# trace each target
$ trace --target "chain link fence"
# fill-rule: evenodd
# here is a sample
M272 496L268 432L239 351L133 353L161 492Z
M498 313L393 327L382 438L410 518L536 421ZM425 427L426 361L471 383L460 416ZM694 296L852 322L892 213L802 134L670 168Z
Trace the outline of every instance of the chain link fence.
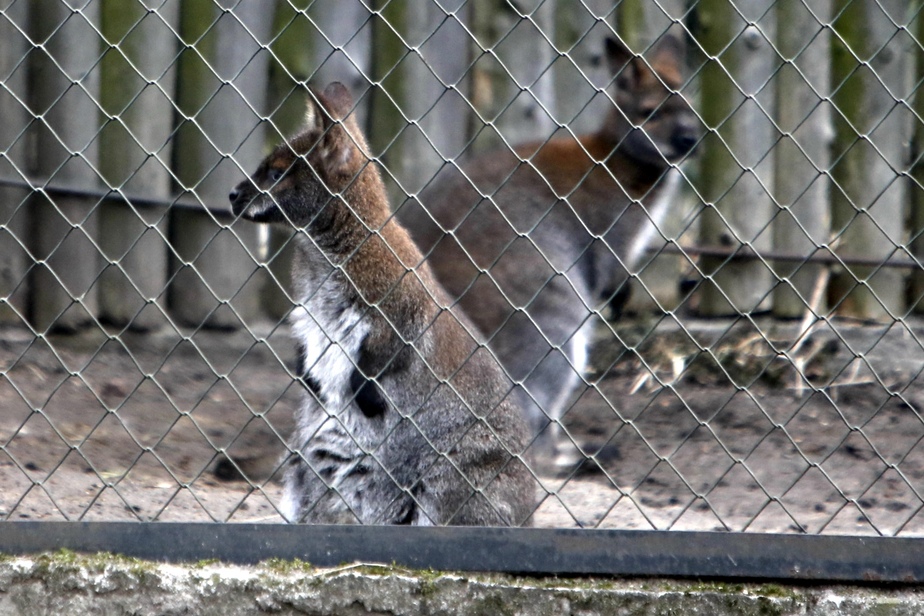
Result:
M344 83L356 104L350 111L384 180L396 220L407 226L450 304L516 385L509 393L529 418L524 459L536 486L532 525L560 527L912 536L924 533L924 346L920 340L922 192L920 159L923 4L896 0L413 0L276 0L4 0L0 13L0 520L282 521L285 459L300 455L291 438L313 373L292 337L291 316L304 306L288 280L301 231L257 224L232 215L227 193L253 172L266 153L304 126L308 84Z

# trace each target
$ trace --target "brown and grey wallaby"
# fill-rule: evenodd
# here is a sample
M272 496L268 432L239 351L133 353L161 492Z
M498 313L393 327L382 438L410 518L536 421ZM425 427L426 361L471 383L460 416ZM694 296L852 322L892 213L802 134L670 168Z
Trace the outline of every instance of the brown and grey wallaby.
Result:
M609 93L615 104L596 133L575 137L570 133L477 156L459 166L446 165L431 184L401 208L398 218L407 226L437 278L479 330L508 373L522 387L518 391L539 438L539 462L554 463L557 470L572 468L581 455L563 434L558 421L573 404L587 366L592 325L607 304L619 310L628 297L628 277L640 263L667 208L663 198L666 171L690 153L699 140L700 122L678 89L682 86L683 45L677 38L665 37L644 57L636 56L616 38L606 40L606 59L614 77Z
M230 194L234 213L256 222L279 223L295 228L293 332L299 346L306 389L284 481L283 513L293 522L440 525L520 525L528 522L535 504L537 484L520 457L526 447L527 428L512 394L512 385L489 351L478 345L469 331L472 327L442 307L448 302L404 228L393 219L377 165L369 159L367 145L351 113L354 101L345 87L335 82L321 92L311 92L305 130L270 153L249 180L242 181Z

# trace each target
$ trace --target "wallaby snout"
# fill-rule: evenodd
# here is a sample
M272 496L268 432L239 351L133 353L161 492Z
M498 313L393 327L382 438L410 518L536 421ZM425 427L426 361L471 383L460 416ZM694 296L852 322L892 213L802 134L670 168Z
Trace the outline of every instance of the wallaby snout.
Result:
M244 182L235 187L229 194L229 200L232 206L232 211L235 216L239 216L243 214L250 200L244 198Z
M672 163L692 153L702 137L703 131L698 119L694 117L686 120L680 119L676 125L670 139L670 145L672 149L672 155L667 157Z
M684 125L677 128L677 129L671 140L672 145L676 154L680 157L685 156L693 151L700 138L700 132L692 126L688 126Z

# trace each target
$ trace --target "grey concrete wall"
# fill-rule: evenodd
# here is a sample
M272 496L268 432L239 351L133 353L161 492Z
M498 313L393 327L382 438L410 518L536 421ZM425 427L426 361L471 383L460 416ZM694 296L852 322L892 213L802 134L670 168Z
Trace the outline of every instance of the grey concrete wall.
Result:
M353 565L330 569L315 569L304 563L270 562L254 567L231 567L209 562L185 566L165 565L104 555L83 557L65 552L33 558L0 558L0 615L29 616L43 614L167 615L184 614L235 616L239 614L380 615L504 615L634 616L671 614L721 616L729 615L888 616L924 614L924 592L918 588L886 589L843 587L804 587L686 582L662 580L621 581L594 579L537 579L485 574L471 575L412 571L385 566Z

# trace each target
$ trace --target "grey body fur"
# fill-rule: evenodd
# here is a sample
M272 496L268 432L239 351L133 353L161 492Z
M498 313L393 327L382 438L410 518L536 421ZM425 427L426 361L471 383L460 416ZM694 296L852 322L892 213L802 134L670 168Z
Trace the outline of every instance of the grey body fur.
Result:
M354 103L344 87L336 83L312 97L305 131L270 154L250 179L243 182L230 195L235 213L259 222L278 222L299 228L295 240L293 332L300 349L307 392L298 414L292 456L285 474L284 513L290 521L316 523L521 525L528 522L534 508L536 483L519 456L525 450L527 430L508 380L489 352L475 343L469 325L441 307L447 301L404 229L393 220L377 168L368 159L365 142L350 113Z
M576 138L569 133L510 149L505 147L476 157L460 166L446 165L416 201L407 202L398 213L426 257L436 277L475 325L512 379L522 386L517 391L540 438L536 460L560 471L572 468L583 457L562 433L559 420L573 404L587 364L593 326L608 303L618 311L628 297L627 279L642 257L665 205L662 198L665 171L691 151L701 130L698 119L683 97L670 91L681 86L682 47L674 38L665 38L646 60L635 56L614 38L607 41L607 60L615 78L610 93L616 104L596 133Z

